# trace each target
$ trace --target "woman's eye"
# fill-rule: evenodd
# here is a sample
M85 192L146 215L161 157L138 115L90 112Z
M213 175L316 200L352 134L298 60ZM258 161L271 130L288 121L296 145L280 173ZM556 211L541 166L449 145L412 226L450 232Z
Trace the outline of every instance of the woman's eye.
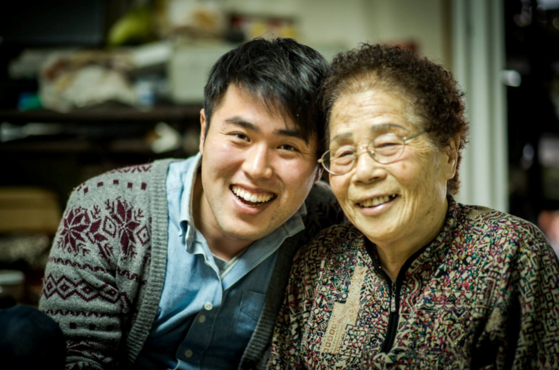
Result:
M395 135L391 134L386 134L388 135L382 135L374 139L373 143L376 148L387 148L389 147L401 145L401 139L399 138Z
M349 157L353 156L354 152L355 151L348 148L345 149L337 150L335 153L334 158L340 158Z
M393 141L386 141L382 142L375 143L376 148L384 148L393 146L397 145L401 145L397 142Z

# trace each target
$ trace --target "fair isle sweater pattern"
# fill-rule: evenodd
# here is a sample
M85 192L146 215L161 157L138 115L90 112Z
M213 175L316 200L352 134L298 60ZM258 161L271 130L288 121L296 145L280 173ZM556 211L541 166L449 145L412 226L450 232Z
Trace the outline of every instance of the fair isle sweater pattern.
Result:
M488 208L460 205L451 200L446 225L435 240L411 257L404 266L396 282L392 283L381 269L375 247L360 231L350 224L332 227L322 232L311 244L300 250L295 258L285 298L274 333L269 369L559 369L559 261L539 230L530 223Z
M165 189L167 169L172 160L164 160L148 164L114 170L89 180L75 189L71 195L53 243L44 278L40 308L59 323L67 339L67 369L86 369L126 368L132 366L146 339L156 314L164 280L166 260L168 215ZM308 214L304 219L306 229L285 241L282 245L261 318L245 352L239 368L257 368L268 348L274 323L288 277L289 265L296 250L324 228L343 221L343 215L327 185L320 183L313 188L306 201Z

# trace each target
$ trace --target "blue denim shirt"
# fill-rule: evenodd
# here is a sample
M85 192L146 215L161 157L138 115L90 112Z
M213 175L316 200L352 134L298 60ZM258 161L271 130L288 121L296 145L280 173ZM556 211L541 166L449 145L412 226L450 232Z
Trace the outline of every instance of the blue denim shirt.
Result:
M171 164L167 181L169 224L168 256L164 286L158 312L150 333L136 363L139 367L149 369L227 369L236 368L260 317L266 293L276 261L279 247L286 238L304 229L302 218L306 212L304 204L288 221L272 233L251 245L232 268L221 276L204 236L196 230L192 221L192 190L201 159L199 154L184 161Z

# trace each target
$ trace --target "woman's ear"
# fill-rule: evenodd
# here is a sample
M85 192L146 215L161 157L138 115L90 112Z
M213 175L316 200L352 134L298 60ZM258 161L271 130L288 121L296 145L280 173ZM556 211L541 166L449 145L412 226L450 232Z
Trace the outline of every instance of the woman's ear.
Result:
M453 137L444 149L445 153L445 164L444 162L445 174L447 180L453 179L456 173L458 158L458 153L460 141L460 136L455 136L457 137Z
M201 108L200 115L200 119L201 129L200 136L199 150L203 155L203 150L204 146L206 131L206 121L205 110Z

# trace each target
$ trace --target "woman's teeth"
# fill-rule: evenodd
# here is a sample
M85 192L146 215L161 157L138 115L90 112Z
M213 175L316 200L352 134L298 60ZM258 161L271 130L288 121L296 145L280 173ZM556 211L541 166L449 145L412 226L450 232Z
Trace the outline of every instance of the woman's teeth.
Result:
M233 185L232 189L233 193L239 197L240 198L248 202L255 203L265 203L271 200L274 196L273 194L259 194L251 193L239 187Z
M397 196L395 195L391 195L389 196L385 196L368 199L358 204L362 207L373 207L387 202L395 198Z

